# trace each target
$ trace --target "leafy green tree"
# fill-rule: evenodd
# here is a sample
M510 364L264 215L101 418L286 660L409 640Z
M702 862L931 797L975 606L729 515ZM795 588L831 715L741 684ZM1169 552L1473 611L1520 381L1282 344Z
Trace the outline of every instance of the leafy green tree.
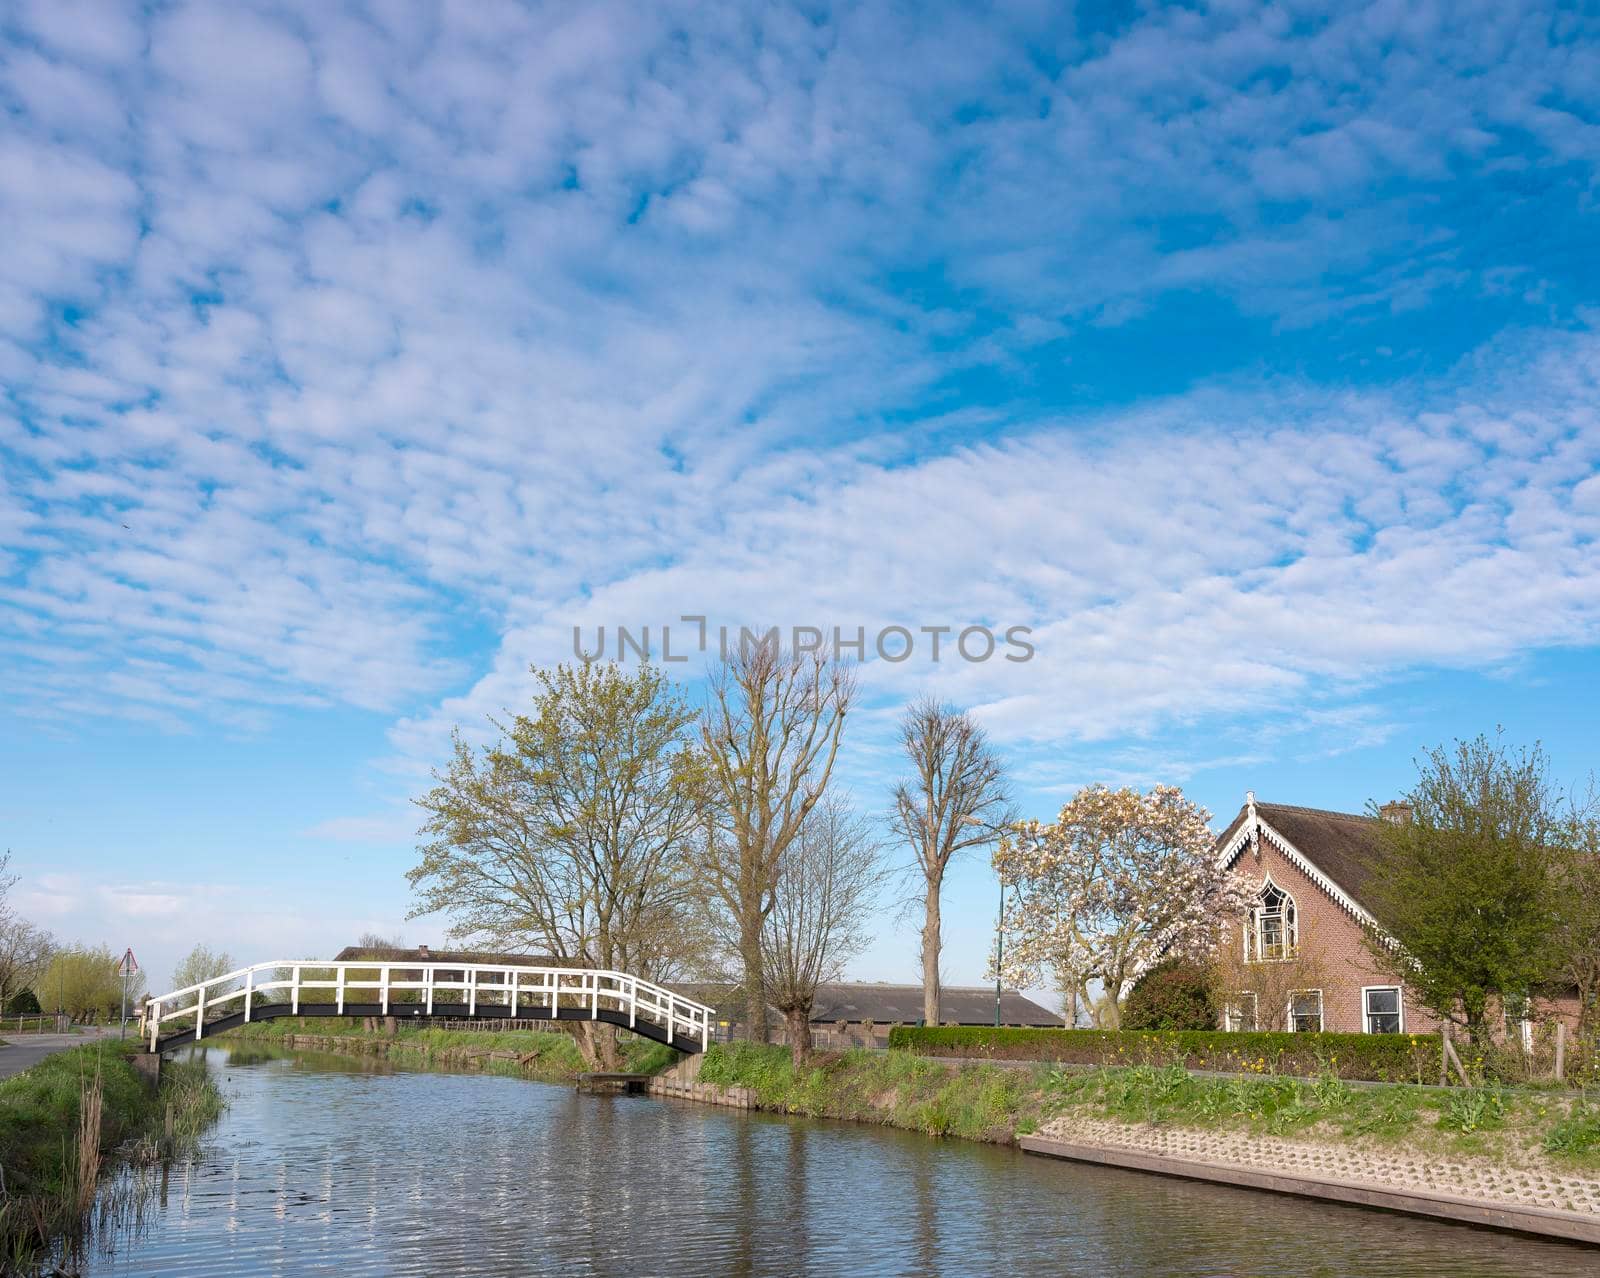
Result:
M1175 957L1156 965L1137 980L1127 998L1121 1020L1121 1027L1130 1030L1213 1030L1217 1028L1217 1017L1212 995L1212 975L1203 963Z
M41 1007L37 997L32 989L22 989L7 1000L3 1014L12 1016L23 1015L34 1015L40 1013Z
M1384 931L1369 936L1368 945L1380 964L1437 1016L1465 1027L1475 1044L1489 1042L1491 1007L1526 995L1555 977L1558 965L1552 937L1556 917L1553 872L1566 833L1562 796L1548 777L1548 760L1540 747L1515 752L1497 739L1482 737L1429 751L1418 762L1418 781L1409 795L1410 819L1384 819L1372 876L1371 903Z
M1558 962L1557 978L1564 984L1577 990L1580 1008L1579 1035L1585 1039L1598 1027L1600 994L1600 821L1593 801L1584 810L1574 814L1558 854L1553 884L1555 924L1552 939Z
M700 778L688 731L696 716L665 677L653 668L596 663L534 671L536 684L531 711L500 725L504 738L485 751L474 751L457 735L450 763L418 803L427 815L420 862L407 874L415 895L413 916L441 911L453 917L451 934L495 949L546 954L564 962L664 979L681 972L705 945L687 853L701 826ZM585 1024L578 1038L592 1064L608 1064L615 1055L613 1036Z
M92 948L77 946L56 952L40 983L40 992L46 1005L59 1008L75 1020L97 1017L107 1019L120 1010L123 988L119 955L102 945ZM145 988L143 972L131 976L128 986L129 1010Z

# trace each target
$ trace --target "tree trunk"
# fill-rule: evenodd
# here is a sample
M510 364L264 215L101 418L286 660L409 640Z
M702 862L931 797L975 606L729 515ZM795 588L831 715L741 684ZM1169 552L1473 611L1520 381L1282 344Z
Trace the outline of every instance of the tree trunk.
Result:
M810 1018L806 1009L790 1008L785 1011L785 1026L791 1052L791 1058L795 1067L803 1066L810 1057Z
M603 1022L587 1021L572 1022L579 1050L591 1070L601 1072L615 1072L620 1068L621 1058L615 1027Z
M771 1039L761 946L761 919L759 910L746 910L741 922L741 935L740 950L744 974L744 986L746 1017L745 1036L748 1042L767 1044Z
M922 955L924 998L924 1024L936 1027L940 1022L940 985L939 964L941 944L940 887L936 881L929 879L925 901L925 920L922 936Z
M1478 1048L1488 1048L1493 1042L1492 1030L1489 1024L1487 999L1479 998L1468 1000L1465 996L1462 1000L1463 1012L1470 1044Z

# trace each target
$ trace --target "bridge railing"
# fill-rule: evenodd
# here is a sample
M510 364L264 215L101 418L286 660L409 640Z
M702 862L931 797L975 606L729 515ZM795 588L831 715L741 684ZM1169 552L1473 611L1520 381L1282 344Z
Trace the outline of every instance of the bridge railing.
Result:
M259 1005L272 1004L276 1015L287 1002L290 1014L300 1014L302 1002L333 1003L337 1014L343 1014L347 1003L377 1004L385 1016L396 1006L431 1017L436 1002L465 1006L468 1017L479 1016L479 1006L507 1007L506 1018L515 1019L520 1007L530 1018L540 1009L599 1019L602 1008L625 1015L631 1029L642 1020L665 1031L669 1039L689 1038L709 1047L714 1010L649 980L611 970L449 962L276 960L253 965L147 1000L140 1029L154 1051L162 1035L192 1030L196 1039L203 1037L207 1019L241 1012L248 1023ZM367 991L376 998L349 998Z

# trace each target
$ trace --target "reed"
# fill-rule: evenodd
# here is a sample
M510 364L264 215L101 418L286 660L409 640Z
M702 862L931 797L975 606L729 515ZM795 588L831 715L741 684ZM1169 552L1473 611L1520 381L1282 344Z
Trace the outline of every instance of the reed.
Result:
M81 1081L76 1157L76 1204L79 1214L86 1213L93 1202L102 1163L101 1145L104 1086L99 1059L97 1056L92 1077L85 1074Z

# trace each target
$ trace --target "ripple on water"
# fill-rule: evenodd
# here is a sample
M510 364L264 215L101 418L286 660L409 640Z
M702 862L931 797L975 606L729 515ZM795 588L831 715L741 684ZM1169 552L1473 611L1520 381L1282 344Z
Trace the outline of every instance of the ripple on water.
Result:
M232 1065L214 1048L207 1057L225 1076L230 1106L199 1163L156 1179L137 1219L106 1232L83 1272L110 1275L344 1275L705 1274L1064 1274L1095 1278L1252 1276L1505 1278L1591 1278L1600 1268L1592 1251L1413 1219L1023 1156L1003 1150L853 1125L775 1118L650 1099L579 1096L571 1088L507 1078L362 1068L337 1059L285 1056Z

